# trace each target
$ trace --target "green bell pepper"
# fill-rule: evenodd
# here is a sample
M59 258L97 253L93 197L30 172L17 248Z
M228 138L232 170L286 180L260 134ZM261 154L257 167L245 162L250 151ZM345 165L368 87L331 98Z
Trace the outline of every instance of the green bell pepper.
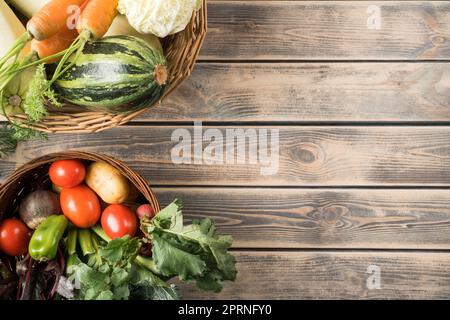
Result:
M53 260L56 256L58 247L60 242L69 223L68 219L63 215L51 215L44 220L38 227L33 234L29 244L29 253L31 257L35 260L42 261Z

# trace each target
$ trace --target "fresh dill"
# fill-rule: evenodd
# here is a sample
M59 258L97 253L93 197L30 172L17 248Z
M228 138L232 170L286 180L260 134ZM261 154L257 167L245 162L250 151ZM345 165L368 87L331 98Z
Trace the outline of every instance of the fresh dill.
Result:
M51 103L54 107L60 107L61 103L57 99L55 92L51 88L51 83L47 78L44 64L39 64L36 69L36 72L31 81L28 88L23 105L23 109L28 117L30 122L37 122L43 119L48 115L48 111L46 107L47 102Z
M17 125L18 124L5 124L0 126L0 159L4 158L15 151L18 143L22 141L47 139L47 135L45 133L34 130L33 129Z

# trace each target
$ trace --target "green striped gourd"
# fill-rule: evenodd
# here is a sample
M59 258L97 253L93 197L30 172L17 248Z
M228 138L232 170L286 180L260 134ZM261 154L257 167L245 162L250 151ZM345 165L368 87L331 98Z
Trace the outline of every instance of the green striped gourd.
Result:
M152 104L161 98L167 81L167 63L162 51L159 41L156 37L153 43L146 42L141 39L130 36L112 36L87 43L71 68L61 75L54 85L55 89L65 101L91 109L119 113L133 111ZM68 63L76 58L73 54Z

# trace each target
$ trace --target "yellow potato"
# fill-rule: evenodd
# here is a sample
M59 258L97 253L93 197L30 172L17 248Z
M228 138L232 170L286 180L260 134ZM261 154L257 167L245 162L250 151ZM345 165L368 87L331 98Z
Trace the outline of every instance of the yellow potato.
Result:
M130 190L129 181L114 167L108 164L100 162L94 162L88 167L85 180L87 185L100 196L99 197L105 202L109 204L119 204L124 202L128 197Z

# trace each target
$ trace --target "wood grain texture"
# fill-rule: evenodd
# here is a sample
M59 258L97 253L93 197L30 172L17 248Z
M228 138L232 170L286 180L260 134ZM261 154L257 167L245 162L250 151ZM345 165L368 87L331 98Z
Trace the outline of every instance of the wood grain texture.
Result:
M446 59L450 58L450 4L446 1L377 1L369 3L380 6L381 12L381 29L368 29L368 3L356 1L217 1L208 3L208 35L200 54L200 59L207 60L273 60L399 60Z
M177 127L159 127L123 126L97 134L65 135L52 135L48 141L38 141L21 144L15 155L5 159L0 167L0 176L3 180L15 167L34 158L51 152L72 149L80 149L108 154L122 159L143 175L154 185L205 185L268 186L392 186L450 186L450 127L396 127L392 126L362 127L357 126L345 127L256 127L252 129L279 129L279 162L278 173L271 175L261 175L261 169L269 166L261 164L222 164L218 165L192 164L173 164L171 157L171 149L178 144L178 135L173 142L170 137ZM227 127L218 127L224 135L226 131ZM244 125L236 128L247 129ZM239 157L243 161L249 157ZM192 127L186 127L192 133ZM205 147L210 143L203 143Z
M191 286L181 285L185 299L263 299L267 300L280 299L447 299L450 295L450 253L413 253L391 252L245 252L235 252L238 260L238 277L235 283L226 283L223 292L219 294L212 294L199 291ZM381 289L369 290L366 285L367 278L372 274L367 273L367 268L371 265L376 265L380 267L381 273Z
M189 220L206 217L214 220L218 224L220 232L234 236L233 248L333 248L362 249L450 249L450 190L417 190L405 189L401 190L327 189L313 190L309 189L209 188L155 188L155 192L162 205L166 205L176 198L183 200L184 213Z
M199 63L190 77L161 104L150 109L136 120L150 122L201 121L215 122L246 121L295 123L312 122L425 122L450 122L450 63L424 63Z
M142 121L250 121L267 122L274 121L287 123L292 122L356 122L360 121L375 122L401 122L428 121L441 122L450 120L450 63L444 63L236 63L198 63L191 76L171 95L162 104L151 109L137 120Z
M450 293L450 126L405 126L409 123L449 123L450 116L450 1L209 1L209 31L193 75L160 106L152 109L137 119L137 123L96 134L84 135L52 135L48 141L21 143L16 154L0 162L0 183L18 166L43 154L70 149L79 149L109 154L123 160L150 181L163 205L177 197L182 199L187 220L209 216L217 222L220 232L234 236L233 254L237 256L238 280L227 284L221 294L206 293L180 283L185 299L449 299ZM215 122L222 133L234 123L236 128L280 129L280 155L278 172L271 176L261 176L261 165L238 164L210 165L202 164L174 165L169 153L176 142L170 140L177 122L200 121ZM381 290L367 289L367 268L371 265L379 266L381 271ZM379 31L367 28L368 5L379 5L382 20ZM354 124L371 122L378 126L308 126L342 122ZM262 123L260 127L250 127L243 123Z

